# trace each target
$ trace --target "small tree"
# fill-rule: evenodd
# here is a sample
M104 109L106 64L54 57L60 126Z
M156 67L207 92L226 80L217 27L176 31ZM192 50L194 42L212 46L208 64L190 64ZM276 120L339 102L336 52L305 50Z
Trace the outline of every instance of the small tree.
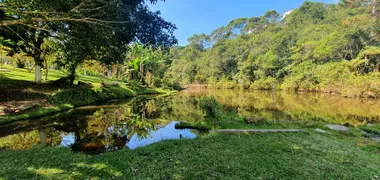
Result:
M218 107L219 109L221 105L217 102L214 96L209 96L211 97L202 98L199 102L198 104L201 109L207 114L204 116L208 119L212 119L213 121L213 125L215 130L216 128L216 123Z

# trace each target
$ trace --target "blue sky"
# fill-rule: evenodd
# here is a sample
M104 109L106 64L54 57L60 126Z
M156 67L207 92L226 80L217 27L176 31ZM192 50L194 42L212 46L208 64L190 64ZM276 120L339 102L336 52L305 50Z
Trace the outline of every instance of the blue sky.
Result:
M154 11L161 10L161 14L164 19L175 24L178 29L175 33L180 45L187 45L187 39L194 34L200 34L202 33L209 34L214 30L222 26L227 25L231 20L241 17L262 16L267 10L275 10L281 14L289 10L299 7L305 0L165 0L165 2L159 2L154 5L150 5L150 9ZM327 3L333 3L338 0L314 0Z

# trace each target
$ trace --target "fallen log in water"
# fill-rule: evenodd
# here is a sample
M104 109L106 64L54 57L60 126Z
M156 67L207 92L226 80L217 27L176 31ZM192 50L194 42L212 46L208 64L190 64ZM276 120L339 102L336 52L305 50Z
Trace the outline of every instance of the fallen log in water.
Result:
M305 133L305 131L297 129L220 129L216 130L212 130L211 132L228 133L244 133L248 134L261 133Z

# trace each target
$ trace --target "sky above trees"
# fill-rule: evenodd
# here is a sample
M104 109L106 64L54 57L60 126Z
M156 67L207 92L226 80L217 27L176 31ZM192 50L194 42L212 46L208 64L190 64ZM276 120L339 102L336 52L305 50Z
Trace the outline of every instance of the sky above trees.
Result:
M175 31L175 35L179 41L179 45L188 45L187 39L194 34L203 34L201 33L209 34L214 30L224 25L228 24L228 22L234 19L245 17L260 16L269 10L275 10L280 13L285 13L285 12L296 8L303 4L304 0L167 0L164 2L159 2L154 5L150 5L151 10L155 11L157 10L161 11L162 16L164 19L177 25L178 30ZM335 0L312 0L315 1L329 3L335 3L339 1Z

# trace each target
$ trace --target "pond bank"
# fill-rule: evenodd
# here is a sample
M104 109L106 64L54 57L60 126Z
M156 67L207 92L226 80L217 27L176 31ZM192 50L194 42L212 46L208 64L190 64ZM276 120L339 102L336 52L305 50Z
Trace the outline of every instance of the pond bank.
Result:
M74 107L78 107L96 104L98 102L111 100L118 99L123 99L140 95L163 94L169 94L177 92L160 89L152 88L136 87L132 87L132 90L126 87L114 86L113 87L101 88L94 89L88 88L77 87L63 90L59 91L55 94L47 98L49 105L45 107L38 107L26 110L22 112L14 114L0 116L0 125L22 120L29 119L34 119L47 116L74 108Z

